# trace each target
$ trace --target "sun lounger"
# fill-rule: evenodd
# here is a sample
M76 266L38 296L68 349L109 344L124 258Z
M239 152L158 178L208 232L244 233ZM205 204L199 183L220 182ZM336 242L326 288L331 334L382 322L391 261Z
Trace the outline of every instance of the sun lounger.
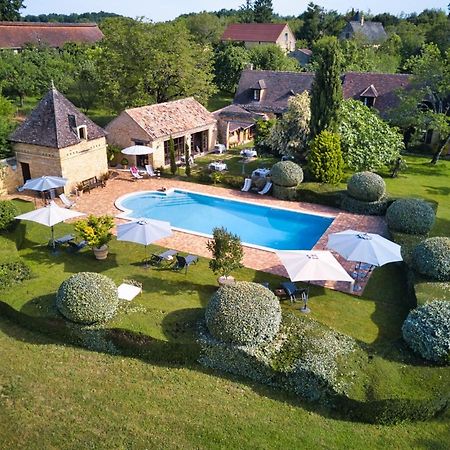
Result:
M175 250L168 250L164 252L159 254L152 254L149 261L151 265L155 265L158 266L162 264L164 262L169 262L173 261L173 257L177 255L177 251Z
M86 240L84 240L78 243L77 243L73 241L69 241L68 243L69 245L69 247L68 251L72 253L76 253L80 251L82 249L88 245L86 244L88 244Z
M246 178L244 182L244 184L241 190L243 192L248 192L250 190L252 182L251 178Z
M272 187L272 182L267 182L262 190L258 192L260 195L264 195L268 193Z
M155 173L153 168L152 165L145 165L145 168L148 176L151 177L156 177L156 173Z
M71 208L77 203L74 201L72 201L63 193L59 195L59 197L62 202L65 206L67 208Z
M118 298L122 300L131 301L138 295L143 292L142 291L142 286L143 285L139 286L135 284L122 283L122 284L118 286Z
M176 258L176 264L175 264L173 269L176 270L180 270L185 269L185 273L187 273L187 269L191 264L195 264L198 260L198 256L192 255L188 255L184 257L182 256L177 255Z
M140 175L138 170L137 167L133 166L129 168L130 172L135 179L141 179L144 178Z

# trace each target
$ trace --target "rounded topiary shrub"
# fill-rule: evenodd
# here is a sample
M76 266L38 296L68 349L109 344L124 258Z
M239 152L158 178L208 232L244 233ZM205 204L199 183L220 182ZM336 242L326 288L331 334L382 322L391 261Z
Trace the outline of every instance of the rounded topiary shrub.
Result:
M388 198L382 198L379 200L372 202L358 200L346 194L342 198L340 206L343 210L353 213L357 214L372 215L384 215L388 207Z
M380 200L386 194L386 186L384 180L378 175L372 172L364 171L366 172L359 172L352 175L347 184L347 191L349 195L355 199L367 202L374 202Z
M89 272L80 272L68 278L61 284L57 293L56 302L56 306L59 312L66 318L76 323L89 324L106 321L110 319L115 315L119 302L117 288L114 282L109 278L101 274Z
M425 359L436 362L446 364L450 363L450 301L432 301L411 311L403 324L402 329L403 337L412 350L419 354Z
M435 213L430 204L420 199L406 198L397 200L387 209L386 217L388 227L393 230L409 234L413 234L426 235L431 229L435 220Z
M450 238L446 237L433 237L425 240L418 244L414 249L412 253L412 265L415 270L421 274L440 281L450 281Z
M281 310L278 298L268 289L260 284L249 282L238 282L233 285L221 287L211 298L205 312L206 324L211 335L220 341L236 345L253 346L271 341L278 332L281 321Z
M0 231L7 230L11 228L15 221L15 218L19 213L16 207L12 201L8 200L0 200Z
M297 164L292 161L280 161L273 166L271 170L271 179L274 184L279 186L290 187L295 187L303 181L303 171L301 167Z

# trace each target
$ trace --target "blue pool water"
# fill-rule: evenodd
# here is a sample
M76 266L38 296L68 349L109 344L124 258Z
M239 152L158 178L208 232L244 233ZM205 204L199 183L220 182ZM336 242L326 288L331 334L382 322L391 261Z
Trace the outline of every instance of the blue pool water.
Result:
M129 196L119 201L118 207L130 210L126 217L137 218L147 218L171 222L172 227L195 233L211 235L213 228L223 226L228 230L240 236L242 243L278 250L308 250L312 248L332 222L333 218L302 213L216 197L178 190L165 192L145 192Z

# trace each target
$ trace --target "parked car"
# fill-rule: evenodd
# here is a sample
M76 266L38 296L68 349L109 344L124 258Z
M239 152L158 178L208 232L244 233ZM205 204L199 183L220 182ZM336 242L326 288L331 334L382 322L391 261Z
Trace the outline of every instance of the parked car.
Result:
M223 144L216 144L213 150L214 153L221 154L226 152L226 146Z

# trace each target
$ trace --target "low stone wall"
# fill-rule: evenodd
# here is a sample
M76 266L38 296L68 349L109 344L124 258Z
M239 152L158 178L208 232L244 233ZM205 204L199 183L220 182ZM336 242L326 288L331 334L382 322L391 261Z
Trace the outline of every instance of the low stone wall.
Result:
M16 188L23 184L22 176L20 170L17 165L16 158L8 158L6 159L0 160L0 196L2 196L16 192Z

